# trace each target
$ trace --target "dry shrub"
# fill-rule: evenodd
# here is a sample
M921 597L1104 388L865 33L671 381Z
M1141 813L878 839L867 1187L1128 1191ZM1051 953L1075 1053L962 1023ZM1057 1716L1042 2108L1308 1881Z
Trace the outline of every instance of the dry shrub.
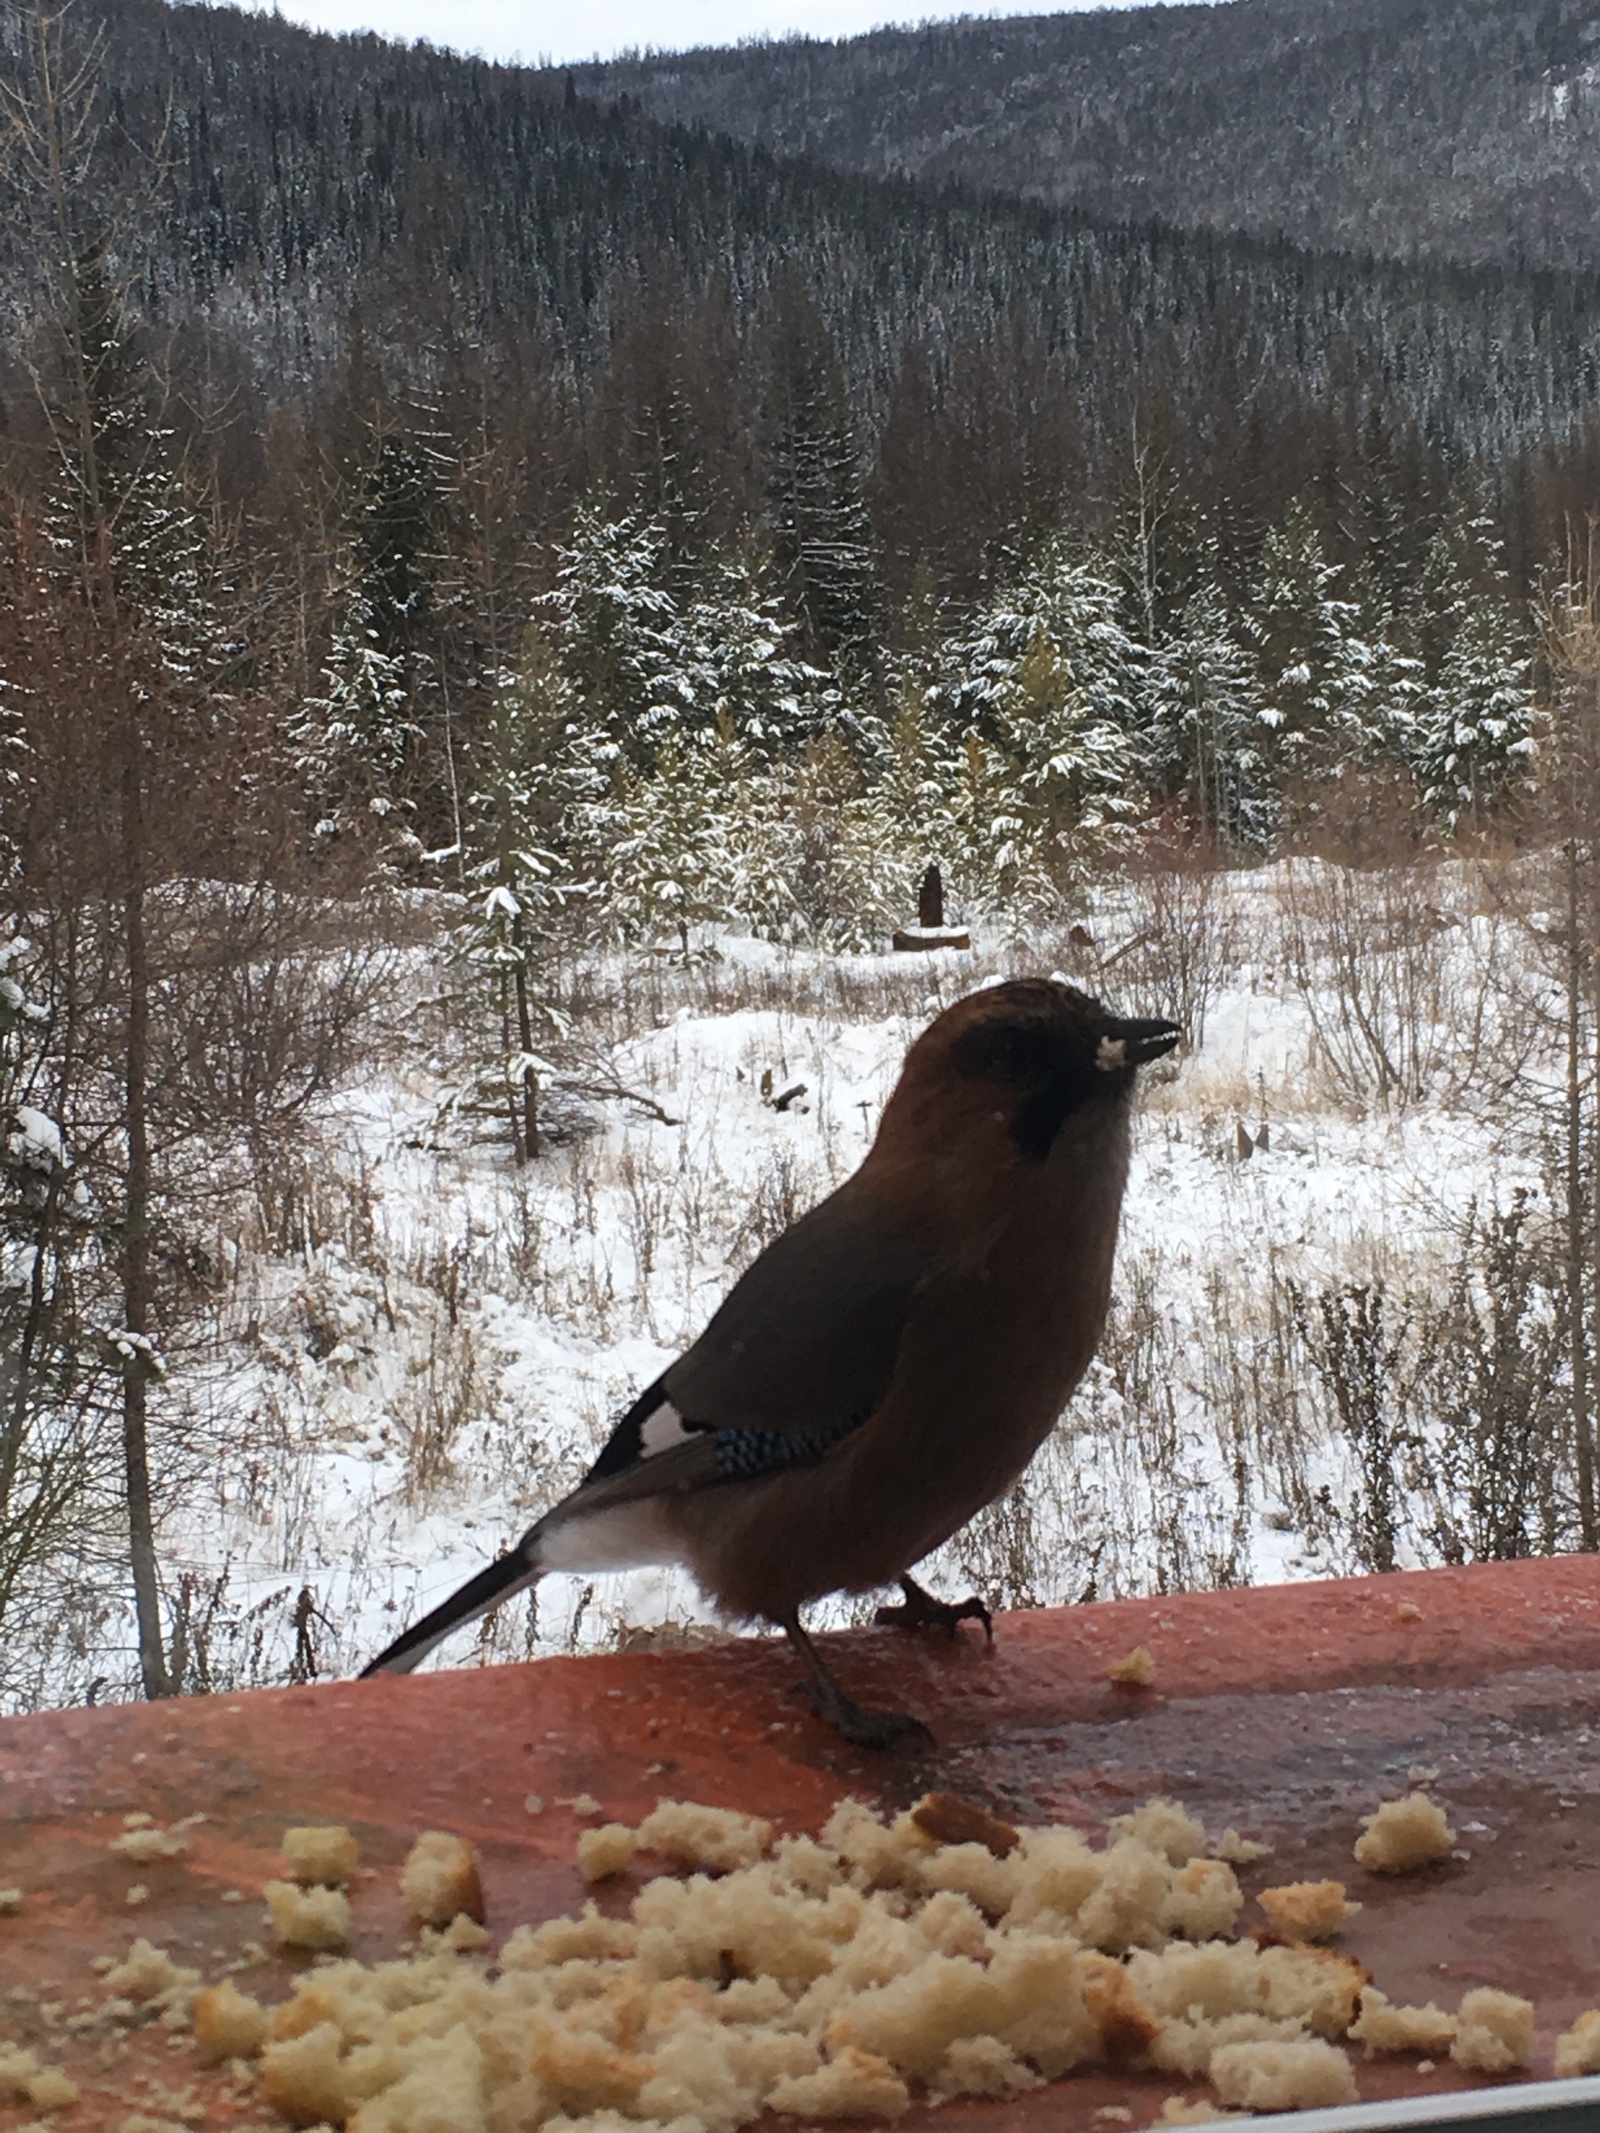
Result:
M1367 871L1323 861L1295 860L1282 866L1277 959L1306 1015L1312 1035L1314 1065L1334 1097L1357 1106L1399 1110L1421 1101L1453 1102L1477 1085L1487 1045L1503 1028L1500 1007L1508 989L1508 929L1496 913L1466 919L1451 903L1451 883L1436 865L1385 866Z

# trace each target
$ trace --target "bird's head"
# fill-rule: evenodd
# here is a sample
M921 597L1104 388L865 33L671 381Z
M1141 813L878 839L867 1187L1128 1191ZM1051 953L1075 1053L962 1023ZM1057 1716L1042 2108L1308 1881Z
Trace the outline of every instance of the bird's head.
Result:
M1181 1039L1181 1029L1168 1020L1119 1017L1090 995L1057 979L1025 978L986 987L946 1009L913 1044L880 1126L880 1145L913 1140L933 1154L945 1142L985 1137L1026 1161L1043 1161L1071 1118L1126 1109L1139 1067L1167 1054Z

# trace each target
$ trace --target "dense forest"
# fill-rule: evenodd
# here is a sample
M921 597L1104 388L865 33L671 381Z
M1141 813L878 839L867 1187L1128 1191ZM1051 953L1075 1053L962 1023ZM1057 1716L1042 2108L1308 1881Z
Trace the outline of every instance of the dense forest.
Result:
M653 517L696 512L719 541L747 524L768 536L776 372L797 363L827 370L842 442L873 517L874 561L894 610L923 559L939 592L966 598L992 579L1002 552L1044 532L1108 535L1152 456L1167 466L1188 508L1211 519L1237 595L1290 498L1307 497L1340 562L1353 562L1372 494L1420 530L1464 476L1486 487L1515 585L1529 589L1591 492L1600 295L1590 274L1373 259L835 175L575 95L571 82L363 39L321 39L269 18L122 0L104 11L98 151L73 210L84 233L106 224L110 269L169 387L165 410L181 457L212 475L246 539L284 568L298 452L333 482L318 514L337 534L381 427L436 428L457 462L491 433L525 474L515 502L522 531L547 547L569 527L579 498L600 488ZM18 480L37 485L38 407L14 333L6 389L8 451ZM25 216L8 221L4 285L16 325L39 318ZM3 38L20 67L24 16L11 13Z
M0 14L6 196L0 266L0 1180L0 1619L48 1561L63 1517L131 1554L145 1692L185 1678L162 1606L148 1424L177 1336L221 1278L204 1211L254 1181L345 1072L396 945L426 937L448 965L450 1009L519 1165L545 1146L544 1094L574 1030L558 973L573 941L621 943L693 965L724 926L829 948L881 944L936 860L960 912L1016 928L1071 919L1086 883L1156 842L1211 862L1475 844L1558 819L1547 783L1600 481L1600 285L1574 267L1388 259L828 170L580 94L577 82L210 8L112 3ZM262 1203L266 1231L293 1237L295 1209ZM84 1451L116 1430L115 1482Z
M728 50L628 56L572 70L584 95L632 98L654 117L703 126L845 171L946 181L1116 216L1155 216L1183 228L1248 233L1383 255L1593 268L1600 260L1596 150L1600 143L1600 27L1585 0L1226 0L1226 4L1102 10L885 28L849 40L753 40Z

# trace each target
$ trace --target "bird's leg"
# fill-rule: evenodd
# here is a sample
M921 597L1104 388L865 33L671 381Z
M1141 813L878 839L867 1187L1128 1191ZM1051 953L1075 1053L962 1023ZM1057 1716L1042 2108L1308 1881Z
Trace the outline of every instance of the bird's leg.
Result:
M898 1580L905 1597L903 1606L885 1605L876 1610L874 1619L877 1624L913 1631L929 1628L940 1628L953 1638L959 1621L971 1619L981 1622L987 1640L992 1643L994 1634L990 1610L980 1598L973 1596L959 1603L944 1602L929 1593L907 1575Z
M809 1691L816 1713L854 1744L882 1750L899 1746L932 1746L932 1735L920 1721L903 1713L866 1711L842 1689L796 1616L781 1623L786 1635L812 1676Z

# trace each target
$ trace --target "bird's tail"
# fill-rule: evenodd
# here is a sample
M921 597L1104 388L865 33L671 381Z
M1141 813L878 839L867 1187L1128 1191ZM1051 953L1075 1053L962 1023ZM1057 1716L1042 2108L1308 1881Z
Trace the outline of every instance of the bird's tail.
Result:
M512 1550L466 1581L456 1592L405 1631L360 1673L363 1679L382 1673L408 1673L451 1632L485 1613L501 1601L537 1582L544 1569L535 1529Z

